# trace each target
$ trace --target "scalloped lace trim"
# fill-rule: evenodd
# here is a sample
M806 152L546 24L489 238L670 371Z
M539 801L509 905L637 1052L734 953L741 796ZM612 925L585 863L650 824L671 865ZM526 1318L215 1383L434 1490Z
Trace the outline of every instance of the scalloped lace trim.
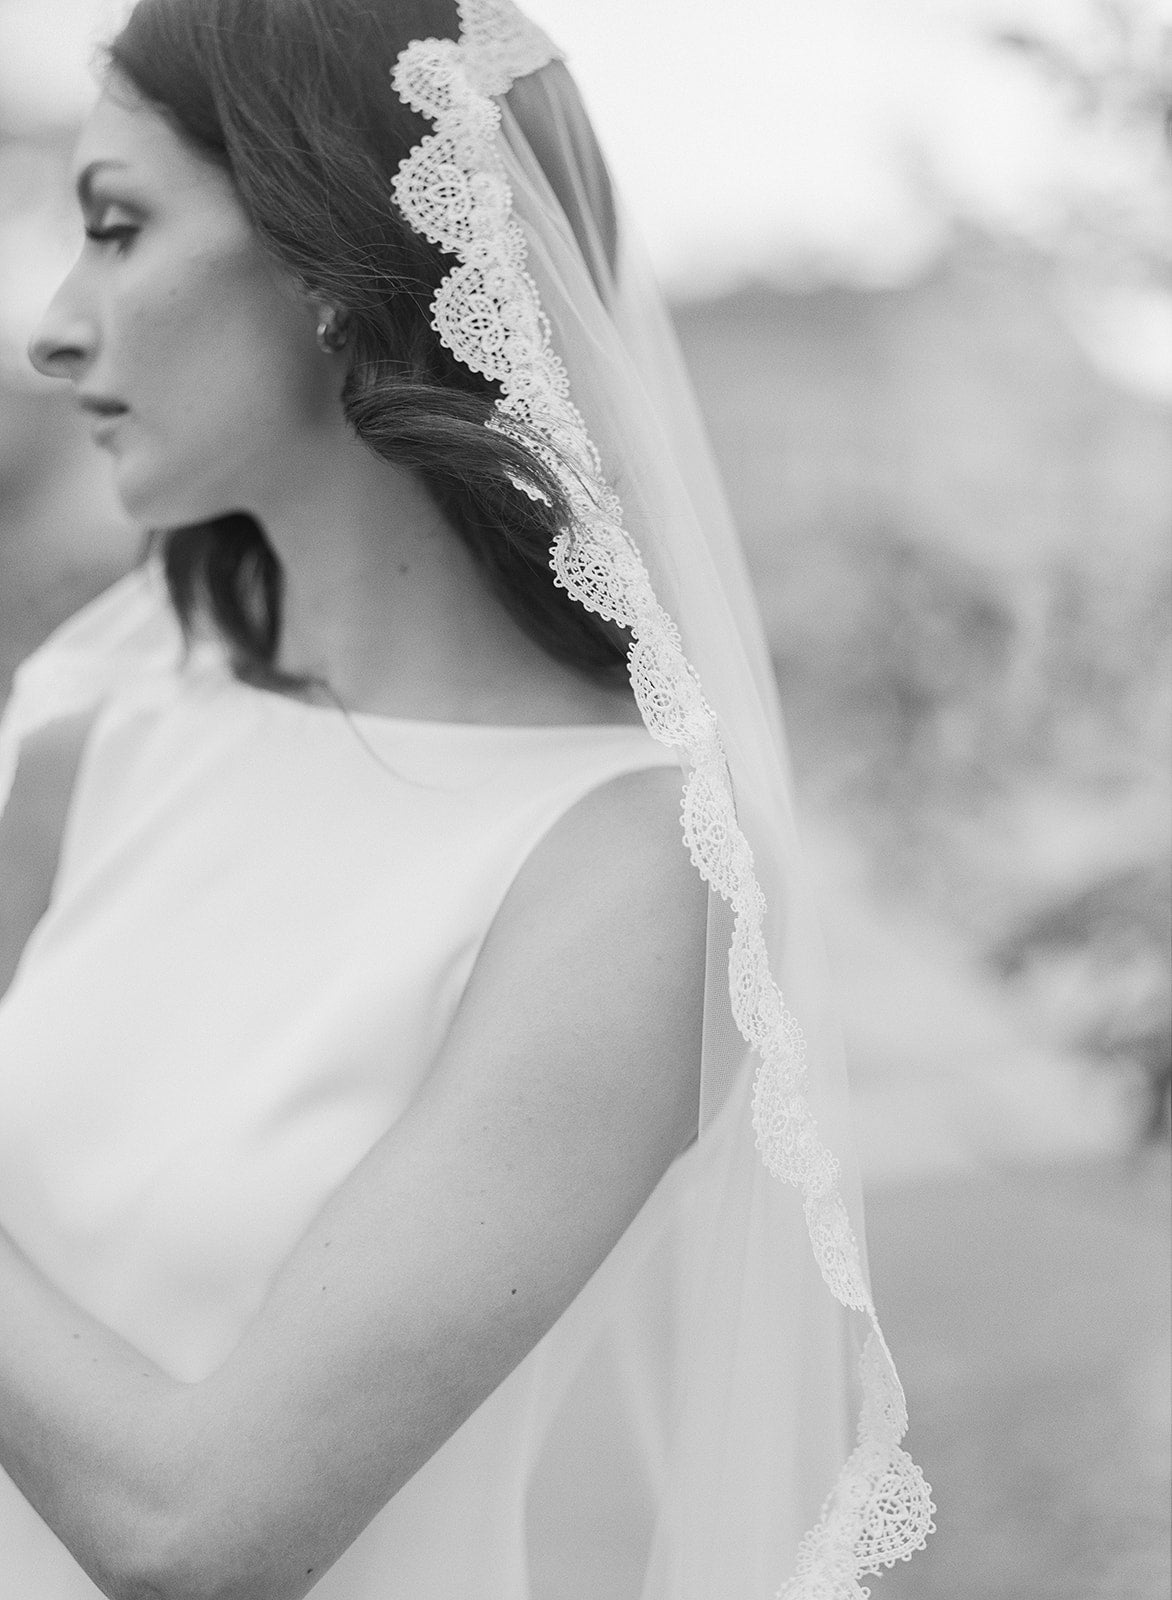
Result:
M562 53L541 28L527 17L509 0L461 0L459 7L461 26L460 46L473 82L486 95L504 95L515 80L533 73L554 60L563 58Z
M765 899L756 877L752 849L737 820L731 780L716 721L670 615L659 604L581 415L571 401L568 374L555 350L536 284L526 270L526 247L496 140L501 114L493 96L558 53L508 0L464 0L462 41L428 39L413 41L397 60L391 82L402 100L433 123L434 131L403 162L394 180L394 199L412 226L459 263L445 278L433 302L433 326L444 344L463 364L501 385L494 426L531 444L530 428L551 447L545 460L561 481L575 516L553 546L554 580L588 610L631 630L630 674L643 719L655 738L684 752L689 769L681 805L684 840L698 872L733 907L734 929L729 955L730 1000L737 1027L759 1055L753 1114L758 1148L769 1171L801 1190L813 1252L829 1289L841 1303L866 1315L872 1327L860 1365L864 1395L857 1442L816 1527L806 1536L784 1600L865 1600L860 1578L909 1557L926 1543L935 1509L922 1474L900 1446L907 1422L904 1397L863 1277L859 1248L838 1188L838 1162L820 1139L805 1093L808 1073L804 1037L771 973L764 935Z

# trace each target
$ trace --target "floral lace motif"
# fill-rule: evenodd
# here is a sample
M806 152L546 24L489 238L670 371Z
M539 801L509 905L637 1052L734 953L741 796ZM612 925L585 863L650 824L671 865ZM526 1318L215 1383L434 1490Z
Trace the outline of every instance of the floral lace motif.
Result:
M782 1590L778 1600L867 1600L870 1590L858 1582L861 1576L890 1567L920 1550L933 1530L934 1507L918 1467L899 1446L907 1425L906 1403L880 1330L874 1325L860 1361L865 1396L858 1427L858 1441L815 1528L802 1541L794 1577Z
M472 82L486 95L505 94L515 80L538 70L553 60L562 58L561 53L545 33L509 0L461 0L459 8L461 23L461 48L469 65Z
M907 1423L903 1395L863 1277L859 1248L837 1186L839 1164L821 1140L806 1097L806 1042L771 973L764 933L765 898L757 880L751 847L738 822L730 775L715 718L674 624L655 596L646 567L623 525L621 504L604 479L601 459L570 396L568 373L555 350L537 286L526 269L526 248L497 140L501 112L493 97L558 55L550 41L506 0L461 0L461 40L414 40L398 59L391 78L400 99L433 123L434 131L405 159L394 180L394 199L411 226L457 260L433 301L433 325L446 347L465 365L501 385L493 426L532 447L532 430L551 447L545 459L563 486L574 516L552 548L554 580L588 610L631 630L630 673L636 699L650 733L685 754L688 770L681 809L685 843L701 876L731 905L735 925L728 959L731 1006L739 1031L761 1056L753 1095L757 1145L770 1172L800 1189L814 1254L829 1289L841 1303L865 1314L873 1327L860 1365L864 1396L857 1444L817 1525L804 1540L795 1577L783 1592L786 1600L865 1600L858 1578L911 1555L925 1543L934 1509L920 1471L899 1446Z

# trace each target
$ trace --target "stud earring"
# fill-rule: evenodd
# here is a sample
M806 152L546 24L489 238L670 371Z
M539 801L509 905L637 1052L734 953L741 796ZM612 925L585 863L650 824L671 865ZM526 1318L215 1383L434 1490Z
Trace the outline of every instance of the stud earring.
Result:
M346 316L335 308L328 308L322 312L316 331L316 337L319 348L326 354L335 354L346 347L349 333Z

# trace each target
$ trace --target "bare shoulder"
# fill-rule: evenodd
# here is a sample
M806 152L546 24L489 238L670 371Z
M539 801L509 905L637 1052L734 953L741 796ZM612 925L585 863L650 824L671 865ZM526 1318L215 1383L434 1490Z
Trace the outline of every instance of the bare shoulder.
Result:
M502 905L490 938L490 950L521 944L529 958L545 963L534 947L543 940L552 951L562 943L573 947L576 974L585 989L592 980L612 986L611 1004L618 1004L622 989L645 990L653 977L661 1005L673 999L688 1011L686 986L702 983L707 916L707 890L691 862L680 831L681 779L677 767L631 771L598 785L569 808L532 851Z
M0 994L6 990L28 937L48 906L71 800L84 747L96 713L88 712L55 721L31 733L23 742L11 793L0 817Z
M612 778L589 791L564 814L534 850L514 885L513 899L552 895L563 899L569 886L589 899L602 895L634 903L649 895L657 899L661 912L679 917L685 924L704 919L707 893L684 848L680 820L682 785L679 770L673 766L637 770Z
M453 1030L451 1059L461 1058L463 1042L498 1037L512 1063L524 1059L536 1064L546 1093L564 1092L580 1130L594 1124L607 1137L612 1109L622 1107L649 1130L644 1153L655 1174L695 1137L706 952L707 892L683 845L679 816L681 784L678 769L655 768L625 774L599 785L570 808L534 849L509 890L480 953ZM636 1101L650 1114L643 1120Z

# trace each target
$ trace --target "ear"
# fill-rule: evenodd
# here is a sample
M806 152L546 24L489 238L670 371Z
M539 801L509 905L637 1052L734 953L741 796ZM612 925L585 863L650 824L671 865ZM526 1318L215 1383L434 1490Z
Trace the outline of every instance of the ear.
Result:
M348 312L326 302L319 302L316 308L317 315L316 332L317 343L322 352L329 355L337 354L345 349L349 341L350 321Z

